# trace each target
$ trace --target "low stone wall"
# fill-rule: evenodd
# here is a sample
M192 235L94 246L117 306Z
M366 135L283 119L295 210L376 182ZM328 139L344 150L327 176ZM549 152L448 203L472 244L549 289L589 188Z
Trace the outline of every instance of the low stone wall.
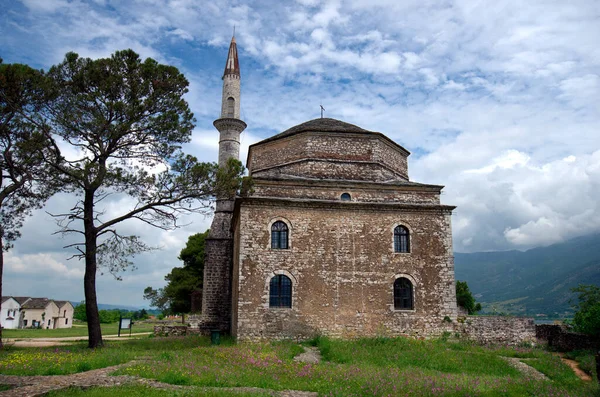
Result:
M448 330L453 330L460 335L460 337L478 342L484 344L493 344L516 345L522 343L529 343L536 342L536 327L532 318L515 317L505 316L460 316L456 322L446 325ZM154 327L154 335L161 336L210 335L210 330L201 323L199 316L191 316L187 318L189 325L187 326L159 325ZM545 335L552 335L551 340L558 341L556 336L558 331L554 328L542 329L537 333L541 332ZM544 340L549 340L547 336ZM414 334L421 336L426 335Z
M188 333L188 327L183 325L179 326L167 325L155 325L154 328L154 335L157 336L167 337L168 336L186 336Z
M570 351L584 349L595 349L600 348L600 339L587 335L578 333L570 332L564 326L558 325L536 325L536 335L539 340L547 342L549 347L561 351Z
M462 337L484 344L495 344L516 345L522 343L531 343L536 341L536 330L533 318L504 316L467 316L465 317L459 317L456 328Z

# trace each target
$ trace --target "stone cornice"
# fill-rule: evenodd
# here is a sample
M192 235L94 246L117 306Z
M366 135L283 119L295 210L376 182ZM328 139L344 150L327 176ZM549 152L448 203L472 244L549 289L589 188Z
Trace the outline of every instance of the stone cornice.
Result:
M264 178L258 177L253 179L255 185L280 186L305 187L316 188L316 187L341 189L342 188L347 188L359 190L370 190L374 189L381 190L404 191L417 191L434 192L438 193L445 187L440 185L433 185L410 182L404 183L398 183L392 182L388 183L382 182L362 181L311 179L300 178L296 179L274 178Z
M421 212L439 212L450 215L456 206L433 204L388 203L366 202L358 202L334 200L302 199L285 198L263 197L238 197L235 204L237 213L241 205L245 204L253 206L277 206L314 208L334 210L347 209L390 211Z

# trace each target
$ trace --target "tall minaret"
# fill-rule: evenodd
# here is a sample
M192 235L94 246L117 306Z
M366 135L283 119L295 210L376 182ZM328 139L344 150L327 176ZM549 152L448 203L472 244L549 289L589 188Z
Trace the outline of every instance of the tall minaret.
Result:
M239 160L240 133L246 128L246 124L240 119L240 72L236 41L232 36L223 77L222 105L220 118L214 121L214 125L220 133L219 148L219 166L224 166L229 158L233 157Z
M216 209L208 237L205 244L205 263L203 285L201 327L203 331L218 329L229 333L231 325L231 281L233 261L233 238L231 229L234 205L235 200L227 197L217 197ZM240 118L240 70L235 37L232 37L223 77L222 105L220 118L216 119L213 124L220 133L218 162L220 167L225 166L230 158L239 159L240 135L247 125Z

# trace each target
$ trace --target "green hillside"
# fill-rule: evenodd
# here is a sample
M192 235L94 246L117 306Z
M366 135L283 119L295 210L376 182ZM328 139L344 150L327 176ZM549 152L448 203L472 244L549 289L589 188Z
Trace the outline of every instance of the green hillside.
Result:
M525 252L515 251L464 253L455 253L455 265L456 279L467 281L471 291L484 306L484 311L489 312L497 311L523 315L533 315L544 314L552 318L570 316L572 312L569 302L572 296L570 289L580 284L591 284L600 285L600 233L573 239L566 242L544 247L531 249Z

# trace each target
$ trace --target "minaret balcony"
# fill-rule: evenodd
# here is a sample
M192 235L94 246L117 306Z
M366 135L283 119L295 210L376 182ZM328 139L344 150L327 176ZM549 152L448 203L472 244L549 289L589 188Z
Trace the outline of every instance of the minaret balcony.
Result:
M219 118L212 123L219 132L228 131L235 131L240 133L248 126L245 122L239 119L235 118Z

